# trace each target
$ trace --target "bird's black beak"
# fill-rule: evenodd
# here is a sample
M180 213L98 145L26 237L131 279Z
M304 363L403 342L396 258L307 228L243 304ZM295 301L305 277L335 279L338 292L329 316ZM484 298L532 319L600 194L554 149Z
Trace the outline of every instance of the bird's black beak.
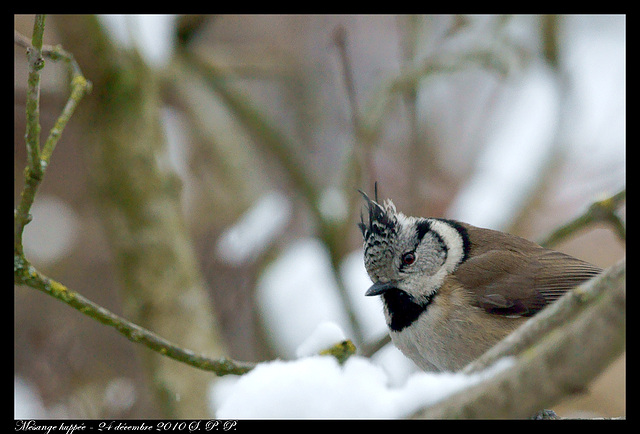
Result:
M396 287L395 282L389 281L391 282L379 282L375 283L366 291L365 296L375 296L384 294L387 291L391 289Z

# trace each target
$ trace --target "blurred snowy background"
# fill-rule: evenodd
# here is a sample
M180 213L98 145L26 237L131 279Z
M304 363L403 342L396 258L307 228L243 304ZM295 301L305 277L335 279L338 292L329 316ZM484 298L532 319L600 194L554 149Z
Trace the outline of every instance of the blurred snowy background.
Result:
M230 357L242 360L293 360L305 354L309 337L348 337L360 345L373 342L386 332L379 300L362 296L370 282L363 268L360 236L348 198L357 187L372 193L371 179L377 180L381 197L391 197L400 211L415 215L456 218L476 225L509 231L535 240L584 210L592 201L625 188L626 80L626 16L277 16L225 16L191 17L201 28L191 44L235 80L234 84L297 147L293 150L305 165L307 177L320 190L319 208L325 221L343 222L352 218L338 262L319 237L307 206L274 158L265 155L220 100L205 98L197 88L181 88L200 107L195 114L167 101L164 116L170 162L183 181L183 207ZM161 416L147 395L137 347L121 336L52 299L28 288L15 288L14 308L15 418L54 417L144 418ZM249 386L236 378L224 378L211 387L211 406L225 417L398 417L408 411L399 391L424 388L428 378L414 374L415 368L393 348L385 347L370 362L357 357L341 370L332 359L310 358L296 368L283 362ZM33 208L33 222L25 228L25 252L37 268L107 308L119 313L119 285L92 193L87 181L84 141L71 123L65 132ZM124 47L137 47L147 61L170 81L179 16L105 16L100 19L112 38ZM375 119L378 132L370 147L370 174L352 184L342 165L360 139L354 131L340 55L334 40L339 25L347 32L347 51L360 110L384 103L384 113ZM554 408L560 415L625 416L625 360L623 356L583 395ZM607 227L593 227L556 248L606 268L625 256L625 247ZM19 195L26 158L24 150L26 66L24 51L15 47L15 204ZM48 66L42 78L42 130L49 129L66 97L63 69ZM447 66L416 81L412 91L379 99L386 82L425 59ZM330 398L327 384L354 391L368 384L369 408L354 404L365 400L348 394L341 397L352 406L304 411ZM290 396L284 413L260 405L282 399L286 393L267 386L280 373L306 394ZM15 16L15 28L24 35L31 35L33 16ZM450 375L437 377L441 387L454 389L467 380ZM45 43L58 43L54 19L47 22ZM269 390L258 403L249 400L241 391ZM199 119L201 132L193 132L191 117ZM299 387L315 373L317 384ZM214 144L201 139L206 133L217 137Z

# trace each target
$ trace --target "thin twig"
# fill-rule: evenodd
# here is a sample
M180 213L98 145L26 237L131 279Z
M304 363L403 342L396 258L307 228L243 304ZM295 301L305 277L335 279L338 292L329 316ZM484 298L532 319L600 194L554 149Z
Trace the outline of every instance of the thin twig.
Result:
M298 190L304 197L314 215L318 220L322 220L322 215L318 204L320 195L317 189L310 179L309 172L301 160L294 152L295 146L288 137L272 125L259 109L243 94L232 87L225 76L216 66L197 55L186 50L182 52L185 64L193 68L193 72L203 77L208 85L216 92L232 112L236 114L253 138L263 145L270 153L276 157Z
M409 211L413 213L419 212L421 208L415 204L421 203L420 188L424 176L431 179L436 178L438 165L436 159L422 157L426 155L437 155L433 151L431 142L423 137L419 116L418 104L419 82L405 91L402 95L403 102L407 112L407 119L409 130L408 149L408 170L405 181L409 203L414 204ZM418 28L419 24L418 19L415 15L398 17L399 32L402 36L400 40L402 56L401 60L402 70L415 63Z
M353 142L350 155L346 163L345 173L345 192L348 196L348 210L350 214L356 209L355 202L358 196L355 187L362 181L368 186L372 184L375 177L370 148L362 139L362 123L360 117L360 109L356 89L351 59L348 52L348 34L344 25L339 25L333 30L332 41L338 54L342 77L350 113L351 124L353 135ZM363 179L363 174L374 178L366 180ZM344 220L352 222L351 214ZM357 185L346 185L353 181Z
M86 315L114 329L133 342L138 343L162 355L187 364L202 370L214 372L218 376L233 374L238 375L244 374L253 368L254 364L246 362L239 362L225 358L212 359L180 347L146 329L139 326L113 313L36 270L28 261L24 260L17 264L15 274L15 283L25 285L43 292L65 303Z
M81 75L77 75L72 78L71 87L71 94L61 114L58 118L47 139L42 149L41 158L43 164L48 165L52 154L57 144L66 125L70 119L80 101L86 93L90 91L91 87L90 83Z
M340 238L345 241L347 240L346 233L351 229L358 212L358 199L357 188L362 188L363 184L368 189L375 181L376 177L375 168L373 162L372 142L363 130L360 112L360 107L357 95L352 64L348 49L348 34L346 28L340 24L333 32L333 43L337 49L345 91L349 105L353 136L351 149L343 170L345 177L342 188L347 198L347 215L342 224L343 227L337 230L342 234Z
M40 124L39 120L40 114L40 71L44 68L45 62L42 54L43 38L45 19L45 15L35 15L32 43L27 47L27 59L29 71L28 76L28 85L26 107L27 117L26 142L29 160L29 168L33 173L35 178L39 178L41 174L39 140L40 142Z
M358 352L360 356L368 358L372 356L384 347L391 342L390 334L386 333L384 335L371 342L367 342L363 344L360 348Z
M350 106L352 125L356 131L359 127L359 106L351 62L348 50L347 31L343 25L338 25L333 32L333 42L338 51L346 93Z
M14 212L14 254L23 255L22 238L24 227L31 221L30 210L34 200L37 189L42 179L43 173L40 156L40 71L44 66L44 60L42 56L42 45L45 19L45 15L36 15L34 22L33 36L30 44L26 38L15 37L16 42L27 48L27 59L29 71L28 76L26 107L26 130L25 139L27 151L27 167L25 171L25 185L18 205Z
M28 153L28 163L25 172L25 185L18 205L14 212L14 254L23 255L22 237L25 226L31 221L30 210L35 198L37 190L44 176L53 151L66 125L80 101L91 89L91 83L84 78L78 65L71 55L58 46L46 46L42 44L45 19L45 15L37 15L34 24L34 35L31 42L18 32L14 32L14 40L17 45L26 48L29 67L26 114L27 124L25 139ZM40 71L44 66L44 57L54 61L64 60L68 63L71 74L71 90L69 98L61 114L50 132L43 148L40 150L40 136L41 128L39 119L40 89Z
M596 201L582 214L558 228L538 243L546 248L557 244L572 234L594 223L601 222L610 223L618 236L623 242L626 238L626 232L624 224L616 212L626 198L626 188L611 196L601 200Z

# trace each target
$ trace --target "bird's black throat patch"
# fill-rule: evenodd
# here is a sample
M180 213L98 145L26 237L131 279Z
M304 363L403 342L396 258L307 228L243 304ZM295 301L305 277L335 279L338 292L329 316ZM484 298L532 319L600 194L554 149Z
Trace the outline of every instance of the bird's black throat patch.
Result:
M382 296L384 302L390 318L389 328L393 331L398 332L409 326L418 319L419 316L425 311L432 300L433 296L428 297L424 302L417 302L414 298L404 291L399 289L394 288L385 292Z

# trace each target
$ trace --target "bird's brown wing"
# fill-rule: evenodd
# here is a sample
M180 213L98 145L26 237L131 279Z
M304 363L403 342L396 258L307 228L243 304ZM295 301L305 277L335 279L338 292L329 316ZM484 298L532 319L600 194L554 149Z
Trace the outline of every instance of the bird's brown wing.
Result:
M527 316L533 315L548 304L554 301L567 291L601 273L601 269L586 262L562 253L535 246L523 252L503 249L489 250L470 258L459 266L455 274L457 279L470 291L477 306L492 314Z

